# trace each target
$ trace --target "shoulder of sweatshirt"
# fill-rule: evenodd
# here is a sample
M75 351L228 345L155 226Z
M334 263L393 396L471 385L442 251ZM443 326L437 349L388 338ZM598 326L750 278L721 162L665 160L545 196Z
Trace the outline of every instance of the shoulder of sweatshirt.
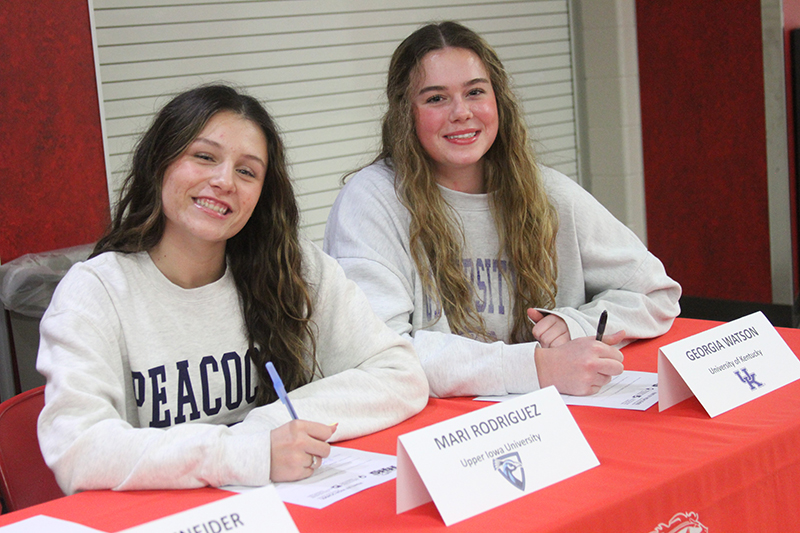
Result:
M552 168L541 166L540 170L543 183L548 196L553 203L559 205L575 203L576 200L584 198L593 198L589 192L585 190L582 186L566 175Z
M95 298L97 291L109 292L124 291L132 282L130 273L138 271L138 264L141 259L140 254L125 254L114 252L107 252L87 260L75 263L62 278L54 292L51 302L51 306L58 305L60 301L74 307L79 300ZM66 301L62 301L62 296L68 296Z
M339 195L339 199L359 202L379 198L383 204L387 202L394 205L400 206L395 187L395 174L386 161L379 161L360 170L347 180Z

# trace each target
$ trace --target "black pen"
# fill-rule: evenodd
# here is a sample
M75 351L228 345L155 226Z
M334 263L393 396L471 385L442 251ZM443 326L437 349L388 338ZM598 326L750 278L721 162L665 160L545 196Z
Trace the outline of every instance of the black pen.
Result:
M602 341L603 336L607 321L608 314L606 310L603 310L600 316L597 329L596 340L598 341Z

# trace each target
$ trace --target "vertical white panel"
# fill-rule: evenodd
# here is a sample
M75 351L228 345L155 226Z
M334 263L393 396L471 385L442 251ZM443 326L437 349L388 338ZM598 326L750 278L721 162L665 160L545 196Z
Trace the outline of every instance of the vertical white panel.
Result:
M303 217L304 232L313 240L321 241L328 212L338 192L342 175L372 160L379 145L379 122L384 109L385 75L391 53L403 38L427 21L455 19L481 33L494 46L514 80L516 91L523 103L540 159L574 178L578 175L569 11L566 0L499 1L495 0L389 0L377 3L371 0L324 1L316 0L229 1L221 0L93 0L108 156L111 171L110 188L115 196L124 176L132 146L155 112L171 95L201 83L220 81L234 83L265 102L284 134Z
M789 166L789 153L787 137L786 72L784 43L783 4L781 0L761 0L761 11L764 67L767 173L769 213L772 294L772 304L794 305L793 257L791 235L791 204Z
M574 48L581 64L577 81L582 87L578 101L580 105L583 142L581 181L584 186L620 220L630 228L646 243L646 226L638 68L635 10L635 0L573 0L573 19L579 39Z

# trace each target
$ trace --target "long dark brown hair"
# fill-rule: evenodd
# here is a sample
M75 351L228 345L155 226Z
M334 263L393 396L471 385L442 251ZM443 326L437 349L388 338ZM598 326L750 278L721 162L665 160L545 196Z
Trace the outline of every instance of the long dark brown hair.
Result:
M166 221L162 204L162 186L166 168L181 155L200 133L211 118L222 111L234 112L262 129L267 141L267 170L260 197L250 218L242 229L226 242L226 259L236 285L250 346L248 353L255 364L259 377L256 404L261 405L278 399L264 366L267 361L272 361L289 390L307 383L318 368L315 356L315 343L311 322L312 306L308 285L303 278L302 252L298 234L299 212L286 164L284 146L274 121L258 100L226 85L206 85L181 93L164 106L139 141L134 151L130 170L125 180L110 228L95 246L92 256L111 251L126 253L149 251L159 243L163 235Z
M414 91L423 75L421 62L428 53L448 47L461 48L474 52L481 60L490 78L497 102L499 130L495 141L483 158L485 183L491 205L500 242L500 255L506 255L514 272L513 279L506 280L509 287L513 287L514 306L511 342L524 342L533 340L526 313L528 307L552 308L555 304L557 271L556 254L557 213L548 200L530 143L522 111L510 86L509 77L494 50L478 34L459 23L448 21L425 26L415 31L400 44L391 58L387 84L388 108L382 123L382 149L376 161L384 159L395 171L398 197L410 213L410 248L426 293L438 307L443 309L454 332L489 339L484 322L475 308L473 289L462 268L463 231L437 188L433 162L417 139L412 101Z

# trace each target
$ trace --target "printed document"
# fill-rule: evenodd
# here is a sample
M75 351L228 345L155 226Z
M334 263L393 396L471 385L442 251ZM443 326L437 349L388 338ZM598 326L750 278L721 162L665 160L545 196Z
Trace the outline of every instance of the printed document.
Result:
M303 480L274 484L283 502L320 509L364 490L396 478L397 461L395 456L341 447L333 446L329 457L325 458L313 475ZM227 486L222 489L243 493L253 487L237 487Z
M579 405L644 411L658 402L658 373L631 371L623 371L620 375L616 376L596 394L588 396L575 396L563 394L561 395L566 405ZM489 396L475 397L476 401L484 401L501 402L521 396L521 394L513 394L504 396Z

